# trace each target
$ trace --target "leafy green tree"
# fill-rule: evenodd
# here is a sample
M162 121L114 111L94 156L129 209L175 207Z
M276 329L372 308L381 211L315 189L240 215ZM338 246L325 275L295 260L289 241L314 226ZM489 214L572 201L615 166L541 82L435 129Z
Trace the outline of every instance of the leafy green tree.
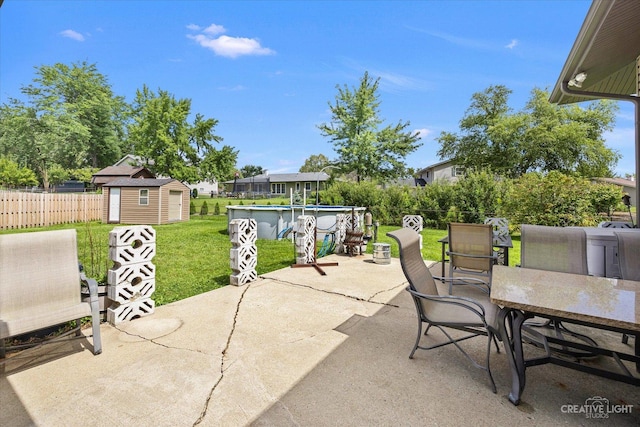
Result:
M355 173L358 181L365 179L378 179L385 180L405 176L407 172L404 158L420 146L418 134L405 131L410 124L401 122L379 129L383 122L379 115L380 102L378 93L379 79L373 80L366 71L358 88L350 89L345 85L344 87L337 86L338 93L335 104L328 103L332 114L331 123L324 123L318 126L323 136L330 138L339 157L337 163L343 173Z
M99 168L112 164L122 156L121 144L124 134L126 105L124 98L114 95L106 77L98 71L96 65L84 62L69 65L58 63L51 66L43 65L36 69L36 77L30 85L22 88L22 92L26 95L39 113L47 112L57 116L70 115L88 130L87 138L82 141L84 158L80 166L89 166Z
M491 86L484 91L473 95L471 104L460 124L460 133L442 132L438 139L440 146L438 155L470 170L490 169L504 176L515 177L534 171L547 172L554 170L585 177L612 176L612 171L620 157L618 153L605 146L603 134L613 126L617 104L607 100L593 101L585 110L577 105L561 106L549 103L549 92L536 88L532 90L531 97L523 111L514 114L507 104L511 90L501 85Z
M236 170L237 158L239 152L232 147L225 145L220 150L213 148L207 152L203 160L200 165L200 175L203 180L211 180L215 179L219 181L224 181L232 179Z
M99 168L86 167L85 168L71 169L68 171L70 179L74 179L86 183L90 183L93 175L94 174L99 171Z
M159 90L157 94L152 91L145 85L142 90L138 90L132 107L132 122L129 127L129 138L135 153L143 158L145 167L160 176L168 176L183 182L194 183L201 180L200 167L208 156L212 156L211 152L213 148L211 142L221 142L222 138L214 134L213 130L219 121L207 118L197 113L192 124L187 121L191 113L191 101L187 99L177 99L167 91ZM214 161L210 160L206 165L208 169Z
M542 171L556 170L566 174L574 174L584 177L613 177L613 170L620 157L619 153L606 147L603 135L605 131L612 130L618 105L612 100L601 100L592 102L584 109L577 105L559 106L548 102L549 92L538 89L534 89L524 111L526 127L522 139L521 151L523 155L520 171L524 173L537 170Z
M20 167L16 162L4 157L0 157L0 185L8 187L31 186L36 185L38 182L35 173L27 167Z
M263 174L265 173L263 167L254 165L246 165L241 168L240 169L240 173L241 177L247 178Z
M9 156L22 164L35 171L44 188L48 190L50 182L50 168L57 167L68 169L79 168L85 164L86 154L86 142L89 138L89 130L71 114L58 114L58 112L45 110L40 111L35 107L29 106L20 101L12 99L8 104L3 104L0 108L0 155Z
M307 172L319 172L323 168L329 165L330 163L329 159L323 154L316 155L312 155L308 158L307 158L302 166L298 171L302 173Z

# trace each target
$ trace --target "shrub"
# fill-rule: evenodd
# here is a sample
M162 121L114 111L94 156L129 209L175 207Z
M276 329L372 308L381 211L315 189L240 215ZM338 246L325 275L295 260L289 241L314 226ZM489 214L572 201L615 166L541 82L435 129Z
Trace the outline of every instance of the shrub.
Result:
M497 216L500 209L500 205L506 191L509 181L505 181L498 179L494 174L489 171L480 171L478 172L471 172L454 184L454 198L453 203L459 212L461 221L467 223L483 223L486 218Z
M190 215L192 215L196 214L196 207L193 200L191 200L190 203Z
M198 196L198 191L195 187L194 189L192 189L191 193L193 198L197 198Z
M208 206L206 201L204 201L202 205L200 210L200 214L201 216L205 216L208 215Z
M216 202L214 206L214 215L220 215L220 206L218 202Z
M586 179L565 175L556 171L552 171L545 175L538 173L531 173L523 175L514 181L512 187L503 201L503 211L512 224L536 224L552 226L593 226L597 224L598 220L593 201L589 194L591 184Z
M442 229L446 229L447 220L447 216L452 206L454 199L454 186L450 183L446 181L438 181L416 190L416 209L423 217L425 227Z
M405 186L392 186L383 191L380 206L378 210L378 214L377 219L384 224L401 226L404 215L414 214L416 212L417 200L412 188Z

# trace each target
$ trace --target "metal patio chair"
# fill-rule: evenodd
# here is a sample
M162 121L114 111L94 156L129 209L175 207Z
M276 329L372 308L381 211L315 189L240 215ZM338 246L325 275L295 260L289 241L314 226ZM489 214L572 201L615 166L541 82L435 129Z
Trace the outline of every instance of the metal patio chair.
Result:
M490 290L493 267L497 259L493 249L493 228L490 224L449 223L448 228L448 241L449 249L447 253L449 257L449 292L450 296L454 285L474 285L488 294Z
M521 267L526 268L577 274L588 275L587 254L587 239L586 232L580 228L547 226L525 224L521 226ZM530 335L530 342L535 345L541 346L545 335L531 327L551 329L556 336L563 339L566 334L593 346L597 346L596 342L586 335L570 330L559 321L541 320L536 318L525 322L525 329ZM565 347L551 346L553 351L575 357L591 357L594 353L569 350Z
M627 280L640 281L640 265L638 262L638 254L640 254L640 231L637 233L621 233L615 232L618 244L618 258L621 276L622 280ZM622 342L627 344L628 342L629 335L623 333Z
M476 300L460 296L439 295L434 279L423 260L419 246L419 236L413 229L403 228L386 234L398 242L400 250L400 260L403 271L409 285L406 289L411 295L415 304L418 320L418 329L416 341L409 357L412 359L417 349L429 350L452 344L456 346L475 367L485 370L491 383L492 391L496 394L496 387L490 368L491 345L493 341L499 353L499 349L496 337L499 337L496 319L499 308L491 303L486 297L484 301ZM486 363L482 365L476 362L458 343L478 336L487 336L487 342ZM424 335L428 333L431 326L435 326L447 337L448 341L430 346L420 346L423 324L427 324ZM462 331L469 334L454 339L445 329L450 329Z

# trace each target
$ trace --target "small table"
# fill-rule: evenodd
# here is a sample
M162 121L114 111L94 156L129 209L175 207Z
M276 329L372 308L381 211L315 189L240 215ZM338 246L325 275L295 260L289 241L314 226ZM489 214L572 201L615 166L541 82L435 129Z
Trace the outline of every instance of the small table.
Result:
M507 234L493 234L493 246L497 248L504 249L504 265L509 266L509 248L513 247L511 236ZM449 239L448 235L438 240L442 245L441 254L441 272L442 272L441 276L444 277L445 275L445 263L447 260L445 259L446 247L449 243Z
M493 271L492 285L490 294L491 302L502 307L499 313L499 327L512 374L512 388L508 398L514 405L518 405L526 383L526 368L542 364L551 363L634 385L640 385L640 378L631 374L621 361L626 360L636 364L636 370L640 372L640 282L523 268L496 266ZM617 359L620 372L607 370L555 356L549 351L546 356L529 359L524 358L521 329L525 320L534 316L606 330L636 335L634 354L569 341L556 337L546 337L549 342Z

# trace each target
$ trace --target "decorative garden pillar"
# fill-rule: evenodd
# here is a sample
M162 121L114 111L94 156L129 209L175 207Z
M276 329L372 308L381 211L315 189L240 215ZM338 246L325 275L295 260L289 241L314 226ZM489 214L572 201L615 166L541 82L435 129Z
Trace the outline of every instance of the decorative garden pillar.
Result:
M296 253L296 264L310 264L316 262L315 246L316 242L316 219L314 216L306 215L300 215L297 220L295 241Z
M109 257L114 263L113 268L108 271L108 297L115 302L107 310L107 321L113 325L138 317L145 316L154 313L155 303L150 297L155 290L155 266L151 261L156 252L156 232L151 226L143 226L116 227L109 233Z
M232 270L232 274L230 277L230 285L241 286L258 279L256 270L257 262L257 249L256 245L257 235L257 224L255 219L234 219L229 222L229 232L232 245L230 252L230 266Z

